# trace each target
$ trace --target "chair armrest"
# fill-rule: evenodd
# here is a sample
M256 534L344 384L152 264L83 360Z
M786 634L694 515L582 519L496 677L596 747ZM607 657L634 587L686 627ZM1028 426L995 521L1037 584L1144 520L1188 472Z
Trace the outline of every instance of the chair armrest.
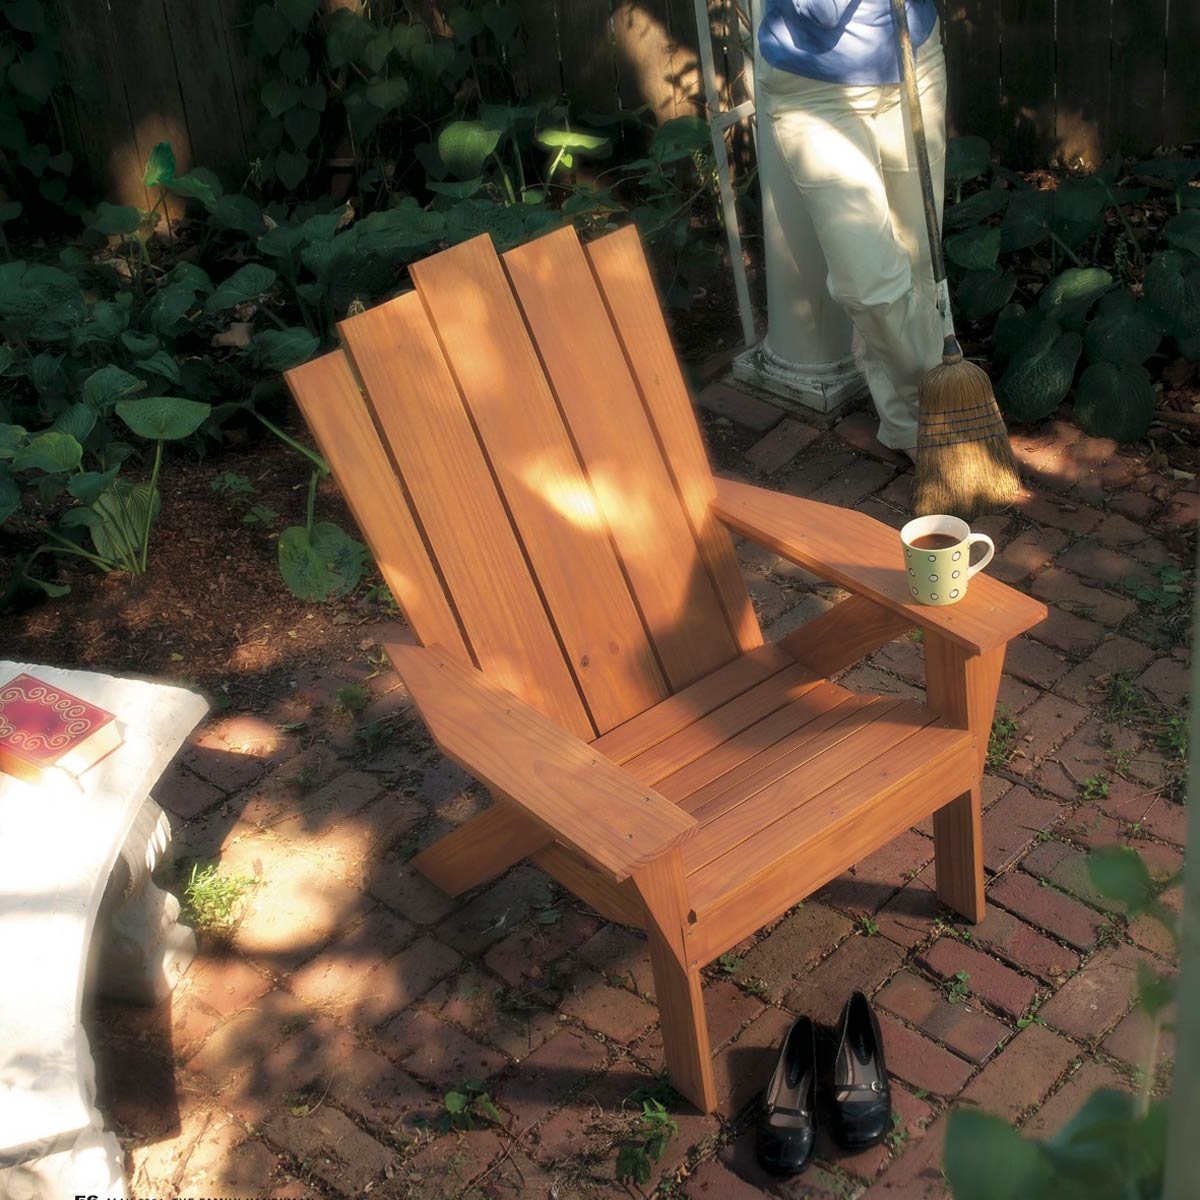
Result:
M694 819L580 739L559 727L525 702L436 646L426 648L395 643L384 646L436 743L448 758L513 802L551 833L619 883L691 835L698 826Z
M941 607L915 604L910 599L897 531L865 514L728 480L716 479L715 515L732 530L831 581L905 617L913 625L978 654L996 649L1045 618L1047 610L1043 604L980 572L972 579L967 596L957 603Z

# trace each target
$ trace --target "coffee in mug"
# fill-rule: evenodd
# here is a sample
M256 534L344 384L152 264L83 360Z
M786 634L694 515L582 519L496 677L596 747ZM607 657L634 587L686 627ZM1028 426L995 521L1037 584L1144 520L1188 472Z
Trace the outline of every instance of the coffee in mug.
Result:
M911 595L918 603L930 605L946 605L955 603L965 596L969 578L983 568L994 555L994 544L986 534L972 533L966 522L949 515L932 515L914 519L906 524L900 531L908 588ZM970 548L977 543L986 546L986 553L976 564L970 564Z

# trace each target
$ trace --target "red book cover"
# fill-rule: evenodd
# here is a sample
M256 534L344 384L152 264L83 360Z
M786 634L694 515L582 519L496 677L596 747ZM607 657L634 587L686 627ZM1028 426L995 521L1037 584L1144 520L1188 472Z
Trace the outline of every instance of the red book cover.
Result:
M121 744L122 737L114 715L60 688L44 682L26 672L0 686L0 770L26 781L38 782L47 768L58 767L77 777Z

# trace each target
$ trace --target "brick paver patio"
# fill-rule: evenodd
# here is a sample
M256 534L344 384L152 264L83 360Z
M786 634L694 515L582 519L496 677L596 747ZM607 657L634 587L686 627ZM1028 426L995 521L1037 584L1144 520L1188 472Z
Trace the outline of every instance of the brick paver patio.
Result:
M1131 594L1129 580L1158 585L1160 564L1192 565L1188 540L1200 510L1200 488L1148 459L1054 421L1035 435L1013 438L1029 485L1014 511L978 523L999 545L992 572L1050 603L1052 618L1011 647L1001 697L1016 724L1012 756L985 779L988 918L970 929L940 910L933 895L930 828L916 829L860 864L710 971L708 1006L723 1108L710 1118L675 1104L679 1129L644 1188L615 1182L616 1152L634 1133L643 1098L662 1097L661 1050L648 956L641 935L599 920L526 865L460 903L447 900L406 865L415 851L484 805L484 796L432 747L391 670L373 667L367 654L327 674L298 668L291 690L262 715L213 717L161 786L157 799L174 817L177 852L257 880L231 948L206 945L173 997L156 1011L105 1008L89 1018L101 1074L101 1107L126 1146L132 1196L583 1197L650 1193L732 1200L760 1195L871 1200L945 1197L939 1151L950 1104L977 1103L1043 1136L1060 1126L1097 1086L1135 1087L1148 1032L1133 1004L1138 962L1170 967L1170 943L1158 925L1105 914L1083 866L1085 848L1121 840L1136 846L1164 878L1181 865L1185 809L1160 793L1167 769L1160 752L1104 714L1110 678L1120 672L1174 711L1187 698L1187 656L1169 619ZM875 996L895 1083L896 1130L885 1147L845 1156L822 1137L817 1160L803 1176L779 1184L754 1165L753 1112L779 1041L795 1012L830 1021L855 986ZM740 471L775 488L860 509L897 527L904 521L912 474L873 441L865 412L825 430L717 384L703 396L710 422L746 440ZM769 554L743 546L744 570L769 639L834 603L838 592ZM914 695L922 680L921 644L904 638L847 673L847 685ZM444 1093L478 1080L504 1122L438 1133ZM338 689L365 683L370 702L358 717L338 710Z

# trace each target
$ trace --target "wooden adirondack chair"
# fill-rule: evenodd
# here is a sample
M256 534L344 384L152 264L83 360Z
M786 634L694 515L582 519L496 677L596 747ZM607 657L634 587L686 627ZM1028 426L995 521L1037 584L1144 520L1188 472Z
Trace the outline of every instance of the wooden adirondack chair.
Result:
M933 813L938 897L972 921L983 915L979 785L1007 641L1044 617L1045 607L981 573L962 602L946 608L911 605L896 532L864 515L713 477L636 233L629 228L584 245L566 228L498 256L483 236L413 265L414 290L340 324L345 347L289 372L286 378L417 641L386 648L440 749L490 788L495 804L416 856L415 866L450 895L464 894L527 857L605 917L647 930L668 1071L674 1086L704 1112L717 1104L702 994L702 967L902 831ZM729 529L848 589L852 596L774 645L764 645L734 552ZM924 632L927 703L855 694L826 678L915 626Z

